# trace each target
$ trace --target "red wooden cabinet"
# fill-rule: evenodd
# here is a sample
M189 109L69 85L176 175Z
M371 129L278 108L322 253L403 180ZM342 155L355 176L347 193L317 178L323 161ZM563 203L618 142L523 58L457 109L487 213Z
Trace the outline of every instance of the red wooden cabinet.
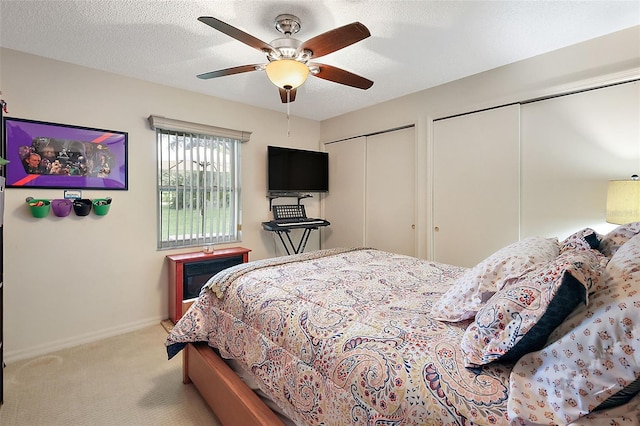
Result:
M215 274L232 266L248 262L248 254L251 250L241 247L215 249L213 253L196 252L171 255L167 255L169 267L169 318L175 324L183 314L183 302L197 297L203 285Z

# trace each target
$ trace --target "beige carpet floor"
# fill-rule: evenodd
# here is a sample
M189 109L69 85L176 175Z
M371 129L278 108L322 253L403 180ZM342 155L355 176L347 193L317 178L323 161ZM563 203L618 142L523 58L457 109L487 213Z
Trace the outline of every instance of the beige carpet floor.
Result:
M0 410L0 426L56 426L175 425L219 425L218 420L206 405L192 384L186 385L182 383L180 354L168 362L164 343L167 333L161 324L133 332L31 359L8 364L4 372L4 404Z

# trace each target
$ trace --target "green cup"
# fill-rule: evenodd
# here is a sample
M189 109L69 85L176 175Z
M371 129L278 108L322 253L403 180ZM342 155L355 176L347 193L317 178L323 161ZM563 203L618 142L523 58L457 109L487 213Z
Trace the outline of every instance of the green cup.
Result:
M110 198L98 198L93 200L93 209L95 214L101 216L102 216L106 215L109 211L112 199Z
M37 199L29 197L26 201L33 217L38 218L42 218L46 217L49 213L50 209L50 201L45 199Z

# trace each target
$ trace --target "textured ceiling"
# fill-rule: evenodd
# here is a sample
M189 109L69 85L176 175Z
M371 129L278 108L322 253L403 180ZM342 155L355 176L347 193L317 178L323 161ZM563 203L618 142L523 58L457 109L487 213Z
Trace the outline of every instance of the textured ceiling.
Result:
M273 25L274 17L285 12L300 17L302 25L296 37L302 41L356 20L367 26L372 36L358 43L323 57L319 62L339 67L375 81L373 88L364 91L312 77L300 88L295 102L291 104L291 114L318 120L325 119L576 43L640 24L640 1L432 1L355 0L333 1L170 1L150 0L18 1L0 0L0 46L149 81L283 112L287 109L280 101L277 89L260 70L211 80L196 79L197 74L229 67L267 62L262 53L196 20L200 16L213 16L268 43L279 36Z

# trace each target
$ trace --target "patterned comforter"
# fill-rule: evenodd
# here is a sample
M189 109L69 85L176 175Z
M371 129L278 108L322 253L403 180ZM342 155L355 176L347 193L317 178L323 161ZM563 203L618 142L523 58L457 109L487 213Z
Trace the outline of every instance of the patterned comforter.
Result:
M319 251L238 265L222 272L209 281L192 307L176 325L166 341L169 357L174 356L188 342L205 342L218 349L223 357L236 359L255 376L262 390L273 399L296 424L318 425L371 424L434 425L505 424L510 366L490 365L478 370L464 367L459 343L469 321L454 324L440 322L429 317L431 306L465 269L371 249L343 249Z

